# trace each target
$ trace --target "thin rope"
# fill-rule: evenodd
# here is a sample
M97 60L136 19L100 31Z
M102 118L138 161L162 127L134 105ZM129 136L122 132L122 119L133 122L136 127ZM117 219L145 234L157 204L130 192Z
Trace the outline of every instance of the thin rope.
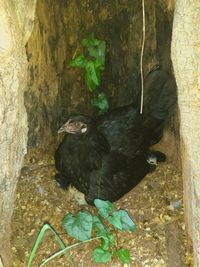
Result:
M141 115L143 111L143 107L144 91L144 83L143 66L143 58L144 54L145 38L145 5L144 1L146 0L142 0L142 8L143 24L143 28L142 45L141 51L140 64L141 81L141 98L140 109L140 113Z

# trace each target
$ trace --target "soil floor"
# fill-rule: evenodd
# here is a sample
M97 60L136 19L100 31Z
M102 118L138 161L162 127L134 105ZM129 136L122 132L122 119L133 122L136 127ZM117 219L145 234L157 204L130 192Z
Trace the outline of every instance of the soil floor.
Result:
M130 192L114 204L117 209L125 209L136 224L136 231L131 233L117 232L118 246L129 249L131 256L131 266L136 267L176 267L193 266L192 261L192 249L190 241L187 239L184 221L182 180L180 172L171 163L162 163L157 166L156 171L146 176L142 182ZM66 235L62 226L63 217L69 212L73 214L80 210L89 210L95 214L96 209L87 205L80 205L77 201L77 195L71 191L65 191L58 187L54 179L55 172L54 163L51 159L46 158L41 161L33 157L26 164L22 170L20 179L18 185L16 197L16 204L12 220L12 235L13 267L22 267L27 266L29 256L41 227L47 222L56 230L67 245L75 243L75 240ZM84 267L95 266L105 266L114 267L127 266L120 263L115 258L112 262L105 264L99 264L92 262L91 256L93 248L98 245L98 240L80 245L70 250L73 261L71 264L65 256L60 256L49 262L45 266L51 267L70 266ZM60 249L52 233L47 231L39 247L33 262L32 266L37 267L47 257Z

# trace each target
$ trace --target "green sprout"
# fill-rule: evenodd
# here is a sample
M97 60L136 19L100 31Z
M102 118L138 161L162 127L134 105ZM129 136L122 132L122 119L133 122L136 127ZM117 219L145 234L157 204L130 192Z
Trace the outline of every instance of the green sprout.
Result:
M91 101L91 105L99 109L99 114L103 114L107 112L109 108L108 100L106 94L102 92L97 92L97 86L98 88L101 84L101 76L103 69L104 71L105 59L105 55L106 45L105 41L96 39L94 38L86 38L88 39L83 39L81 43L87 50L87 56L81 54L72 59L69 64L69 67L79 68L83 68L84 70L84 75L85 83L88 89L95 96L92 96Z
M45 224L42 228L38 236L34 246L30 255L27 267L30 267L39 245L44 236L46 230L50 230L55 236L62 250L60 250L49 257L42 262L39 267L43 266L56 257L65 254L68 261L70 262L71 266L75 266L70 254L69 253L69 249L77 246L81 244L100 239L99 245L93 249L92 254L92 260L96 263L104 263L109 262L114 258L112 257L117 257L120 262L124 264L130 264L131 260L129 250L119 247L116 232L119 231L128 231L132 232L136 230L136 226L125 210L115 210L113 205L111 202L98 199L95 199L94 202L96 207L98 211L98 215L94 215L88 211L79 211L75 216L70 213L66 215L63 221L63 227L69 236L75 239L79 242L65 246L65 244L57 233L49 224Z

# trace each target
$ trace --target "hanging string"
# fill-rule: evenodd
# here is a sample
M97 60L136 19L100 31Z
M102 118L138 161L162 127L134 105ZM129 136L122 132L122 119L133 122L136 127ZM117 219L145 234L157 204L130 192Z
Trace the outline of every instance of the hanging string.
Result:
M142 0L142 13L143 23L143 27L142 44L141 53L140 62L140 66L141 82L141 97L140 110L140 114L142 114L143 110L143 106L144 90L144 83L143 66L143 57L144 53L145 39L145 0Z

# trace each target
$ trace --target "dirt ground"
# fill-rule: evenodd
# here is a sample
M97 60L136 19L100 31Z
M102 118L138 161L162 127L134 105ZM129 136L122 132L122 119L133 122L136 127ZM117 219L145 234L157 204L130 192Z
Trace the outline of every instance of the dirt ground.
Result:
M136 224L137 228L135 232L131 233L118 233L118 241L119 245L130 250L131 256L131 266L136 267L176 267L193 266L192 261L192 249L190 241L187 239L184 221L184 216L182 196L182 182L180 173L171 163L160 163L156 171L146 176L144 180L135 188L120 200L115 203L115 207L125 209L129 214ZM58 187L54 180L55 170L53 160L47 157L39 161L33 156L25 165L22 171L18 186L16 198L16 204L12 221L12 239L13 261L13 267L22 267L27 266L28 258L39 231L45 222L50 223L53 228L60 234L66 245L76 242L64 233L62 226L62 218L69 212L74 214L81 209L89 210L95 213L96 208L78 204L72 191L68 192L63 190ZM119 267L124 265L115 260L107 264L96 264L91 261L91 249L98 244L98 240L93 243L83 244L71 250L70 251L74 262L74 266L80 267L99 266ZM52 234L48 233L40 245L32 266L39 266L43 259L52 254L59 249ZM48 263L46 266L51 267L72 266L63 255Z

